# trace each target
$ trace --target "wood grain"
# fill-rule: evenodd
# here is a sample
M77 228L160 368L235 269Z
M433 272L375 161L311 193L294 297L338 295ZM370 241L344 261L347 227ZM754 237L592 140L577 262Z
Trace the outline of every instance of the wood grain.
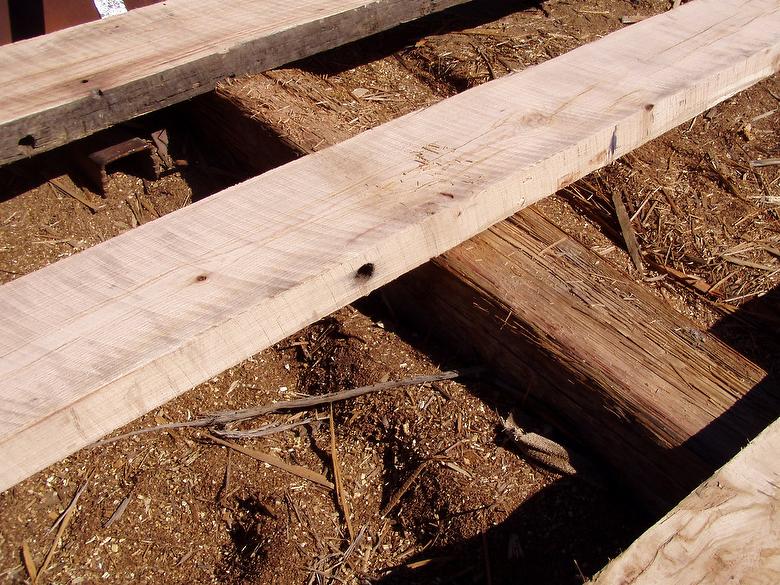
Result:
M0 288L0 490L7 487L356 298L384 284L570 182L599 167L775 71L780 61L780 8L775 0L697 0L676 10L642 22L537 67L481 86L257 177Z
M780 582L780 455L780 421L777 421L639 538L621 555L605 567L591 582L595 585L691 585L705 583L716 585L736 584L751 585L772 585Z
M467 0L256 0L169 0L165 2L0 48L0 165L65 144L117 123L187 99L210 90L223 78L268 69L326 50L461 3Z
M572 445L584 444L612 467L611 474L660 514L667 511L780 414L780 396L766 395L766 372L713 336L555 226L534 206L478 235L383 289L383 298L415 327L441 334L463 358L486 364L520 393L520 408L537 408L568 434ZM425 96L428 89L421 80L404 86L401 100L373 102L361 99L347 111L338 111L338 103L350 100L350 78L325 81L307 70L287 69L223 84L197 110L198 123L207 127L209 137L251 169L320 150L360 133L360 127L415 109L415 96ZM392 56L349 71L365 84L380 87L389 85L381 79L398 61ZM620 192L612 197L628 223Z
M446 337L456 348L486 364L517 393L518 406L544 415L567 435L572 445L581 445L611 467L610 477L620 480L654 512L664 513L780 415L780 395L762 386L767 373L710 334L701 331L696 324L545 219L535 208L520 212L391 284L385 293L396 313L406 313L420 326Z

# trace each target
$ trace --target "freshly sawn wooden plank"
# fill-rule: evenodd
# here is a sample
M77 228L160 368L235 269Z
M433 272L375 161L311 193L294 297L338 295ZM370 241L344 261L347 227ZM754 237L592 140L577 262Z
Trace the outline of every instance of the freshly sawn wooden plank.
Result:
M780 62L780 7L775 0L697 0L677 10L647 20L539 66L474 89L335 146L293 162L51 266L0 287L0 461L0 490L10 485L345 304L478 233L490 225L632 149L776 70Z
M221 78L265 70L372 34L466 1L462 0L305 0L293 2L282 0L168 0L162 3L0 48L0 165L79 139L111 125L187 99L212 89Z
M567 434L572 444L583 445L611 468L611 477L618 478L658 514L666 512L780 415L780 397L771 392L767 372L697 325L624 273L550 223L534 205L470 239L382 289L394 312L414 325L448 340L459 355L485 364L510 387L518 389L519 407L541 413ZM325 106L322 78L304 70L288 69L221 84L210 99L201 101L195 116L214 144L229 150L249 168L267 168L267 164L320 150L360 133L359 125L347 122L359 116L361 125L399 116L398 109L411 109L431 90L415 76L402 87L402 102L360 100L343 113ZM383 87L382 75L401 65L392 56L351 69L366 86ZM326 97L336 104L349 100L353 85L343 76L328 81Z
M780 421L776 421L728 463L694 491L632 544L625 552L606 566L591 582L595 585L691 585L703 583L719 584L774 584L780 582L780 455Z

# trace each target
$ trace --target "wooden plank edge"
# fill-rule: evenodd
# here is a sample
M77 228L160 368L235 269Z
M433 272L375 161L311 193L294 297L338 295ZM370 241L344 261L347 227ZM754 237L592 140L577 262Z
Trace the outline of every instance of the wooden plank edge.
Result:
M165 68L151 68L146 76L105 85L100 83L100 78L116 76L115 70L95 71L87 78L82 75L61 82L74 88L72 99L0 122L0 166L44 152L87 136L116 124L184 101L211 90L222 79L270 69L351 42L468 1L464 0L366 0L357 6L323 17L317 17L291 28L284 22L258 38L241 39L206 56L173 55L169 60L172 64ZM135 10L104 21L93 22L21 42L34 51L28 59L35 59L35 44L43 46L95 29L104 31L102 37L107 43L113 39L110 27L139 25L146 31L150 18L157 16L161 25L169 29L187 29L186 23L176 21L173 2L144 7L141 19ZM15 49L15 44L0 48L0 65L9 48ZM49 75L59 71L56 64L52 64ZM124 48L128 55L134 54L131 48Z
M780 582L780 420L776 420L744 449L636 540L629 548L600 571L590 582L594 585L691 585L703 583L724 584L728 583L767 584Z
M583 445L612 467L612 475L653 509L663 514L722 464L780 414L780 404L754 397L740 402L739 415L721 420L716 438L712 432L689 443L696 433L743 398L766 377L766 372L711 335L698 331L697 325L558 228L535 207L525 209L381 289L396 315L445 339L456 353L492 366L503 380L518 390L521 408L535 408L579 445ZM259 167L280 151L288 159L331 146L359 133L357 128L346 126L338 114L318 106L320 79L298 70L250 77L236 87L228 82L197 109L195 117L206 135L250 168ZM363 102L349 117L382 117L375 103ZM353 69L370 84L376 62ZM334 86L335 97L349 91L343 79ZM399 117L394 106L386 108L390 116ZM294 119L294 131L286 125Z

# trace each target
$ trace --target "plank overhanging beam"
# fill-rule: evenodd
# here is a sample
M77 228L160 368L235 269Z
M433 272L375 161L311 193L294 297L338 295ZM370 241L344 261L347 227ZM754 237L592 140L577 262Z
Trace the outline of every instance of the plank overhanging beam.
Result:
M780 414L780 401L763 392L767 373L713 336L698 332L698 327L651 292L550 223L534 205L470 239L383 288L383 294L397 315L451 343L453 350L489 365L511 387L522 388L523 404L567 433L569 440L588 449L611 467L611 477L621 480L651 508L664 513L741 448L746 438L758 434ZM314 73L291 69L220 85L214 97L201 103L194 116L214 143L229 150L249 168L267 168L270 160L315 152L359 134L362 129L345 121L357 115L364 120L399 118L398 108L414 109L415 97L409 103L360 101L348 116L320 105L322 82ZM367 80L401 65L389 57L354 68L349 76ZM341 102L353 86L347 78L331 81L332 99ZM405 83L404 96L424 95L428 88L413 79Z
M281 0L167 0L166 2L6 46L0 48L0 165L67 143L126 120L190 98L213 89L217 82L226 77L269 69L382 31L397 25L458 4L468 0L308 0L292 2Z
M241 184L0 288L0 460L0 490L5 488L362 295L386 283L497 222L776 71L780 62L780 8L775 0L697 0L679 9L647 20L539 66L474 89Z

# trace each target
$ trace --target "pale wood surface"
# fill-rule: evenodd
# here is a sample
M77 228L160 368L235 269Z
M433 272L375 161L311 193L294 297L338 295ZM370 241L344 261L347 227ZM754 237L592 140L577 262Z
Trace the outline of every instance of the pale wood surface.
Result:
M593 580L593 585L691 585L705 583L713 585L739 584L746 585L774 585L780 582L780 421L776 421L748 446L638 539L621 555L610 563Z
M111 125L187 99L210 90L221 78L268 69L369 35L467 0L168 0L162 3L0 48L0 165L70 142Z
M463 241L510 214L678 124L776 70L780 60L780 7L775 0L698 0L676 10L645 21L527 71L482 86L246 182L0 288L0 490L8 486L360 296ZM358 270L370 262L374 271Z
M611 473L660 514L668 510L780 414L780 397L766 393L766 372L675 310L644 287L556 227L534 206L478 235L382 290L397 315L407 316L410 323L448 338L454 351L487 364L512 387L517 388L520 408L535 406L568 433L573 445L583 444L613 468ZM358 134L362 126L397 117L430 98L430 89L416 77L395 87L401 97L391 101L359 100L347 110L339 110L339 104L350 100L355 77L368 86L389 87L383 76L401 66L394 56L360 66L327 82L305 69L290 68L223 84L197 110L197 119L220 148L227 148L249 168L261 168L271 160L314 152ZM710 431L696 436L708 424Z

